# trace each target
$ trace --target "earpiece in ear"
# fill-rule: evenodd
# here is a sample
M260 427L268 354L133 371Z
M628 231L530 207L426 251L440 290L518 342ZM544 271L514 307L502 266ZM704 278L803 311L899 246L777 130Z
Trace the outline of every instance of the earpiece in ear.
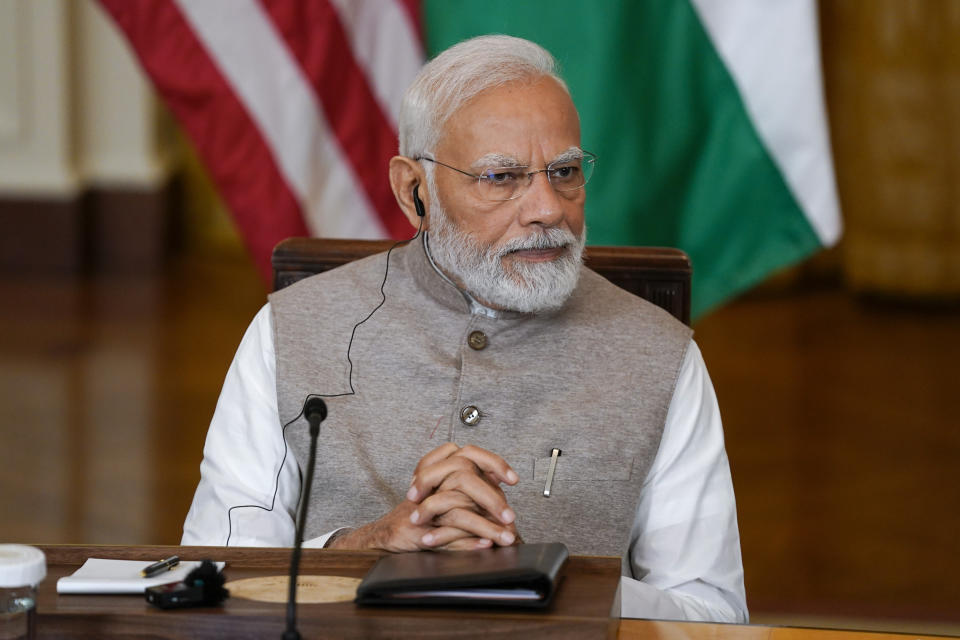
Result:
M417 215L421 218L425 216L425 208L423 202L419 196L418 192L419 188L419 183L413 188L413 199L415 208Z

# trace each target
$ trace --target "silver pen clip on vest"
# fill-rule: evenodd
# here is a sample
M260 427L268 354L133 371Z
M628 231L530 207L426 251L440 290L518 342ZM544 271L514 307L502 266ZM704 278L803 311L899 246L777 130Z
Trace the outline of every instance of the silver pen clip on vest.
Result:
M547 474L545 486L543 492L543 497L550 497L558 458L562 454L561 450L557 448L553 448L551 452L551 458Z

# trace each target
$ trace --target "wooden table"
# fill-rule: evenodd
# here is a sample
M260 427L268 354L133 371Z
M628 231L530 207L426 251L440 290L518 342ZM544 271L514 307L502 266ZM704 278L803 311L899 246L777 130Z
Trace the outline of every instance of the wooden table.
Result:
M163 611L147 604L141 595L57 595L56 580L75 571L89 557L123 559L154 560L176 554L183 560L211 559L228 563L224 571L229 580L287 574L290 557L290 549L198 547L128 547L39 545L47 555L48 576L39 588L37 625L40 638L95 638L126 637L168 639L191 638L215 638L244 639L279 638L285 627L285 604L257 602L231 597L220 607ZM568 563L565 576L550 608L544 611L472 609L360 607L351 602L298 605L298 627L304 638L460 638L485 637L536 638L615 638L619 620L610 616L619 581L620 559L605 557L572 557ZM370 552L304 549L300 574L362 577L381 554Z
M743 625L640 620L626 620L621 620L617 636L618 640L870 640L946 640L941 636L931 636L911 634L896 634L812 628L777 627L754 625Z
M936 637L817 629L619 619L612 617L620 570L619 558L572 556L553 604L545 611L423 608L364 608L351 603L298 605L299 629L304 638L468 638L475 637L546 638L616 638L625 640L904 640ZM60 595L56 593L56 579L74 572L88 557L145 560L154 560L176 554L185 560L213 559L227 562L225 572L229 580L287 574L290 549L198 547L131 547L39 545L47 555L48 575L38 591L38 638L149 638L153 639L206 638L254 639L279 638L285 626L285 605L229 598L222 607L163 611L148 605L141 596ZM301 575L334 575L363 577L381 553L304 549Z

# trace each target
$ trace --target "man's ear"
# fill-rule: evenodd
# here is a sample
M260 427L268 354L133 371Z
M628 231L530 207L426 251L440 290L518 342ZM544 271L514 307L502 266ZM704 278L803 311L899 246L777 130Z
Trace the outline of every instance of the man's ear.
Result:
M424 170L419 163L410 158L402 156L396 156L390 159L389 170L390 184L398 204L410 223L415 228L419 228L421 224L421 216L414 198L414 190L417 189L417 195L422 204L423 213L428 213L429 196L426 183ZM425 231L428 226L425 218L422 222Z

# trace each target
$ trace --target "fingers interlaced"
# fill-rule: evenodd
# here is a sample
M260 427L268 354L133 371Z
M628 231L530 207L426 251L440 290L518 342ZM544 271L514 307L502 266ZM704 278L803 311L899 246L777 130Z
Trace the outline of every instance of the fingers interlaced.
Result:
M515 515L508 505L504 494L498 486L491 484L473 463L462 457L453 456L423 470L416 479L421 489L429 488L423 495L428 496L436 493L453 491L461 493L483 510L491 514L499 521L505 524L513 522Z
M412 524L430 528L422 536L421 543L430 548L467 549L513 544L516 539L516 532L512 525L516 517L500 487L501 483L514 484L520 479L503 458L484 449L470 445L461 448L453 443L446 443L426 454L417 465L407 498L417 506L409 515Z
M454 443L448 442L434 449L422 457L418 463L414 471L415 477L424 468L434 464L449 457L459 451L460 447Z
M505 483L509 485L515 485L519 479L516 473L503 458L489 451L473 445L467 445L452 454L453 456L464 457L472 461L477 467L485 473L491 474L496 478L498 483Z
M483 449L470 445L460 448L450 442L426 454L417 466L407 497L411 501L418 502L434 491L453 474L471 475L488 480L487 484L497 485L504 483L514 485L519 479L514 470L499 456ZM502 509L490 508L497 505L485 505L481 504L493 513L501 514Z

